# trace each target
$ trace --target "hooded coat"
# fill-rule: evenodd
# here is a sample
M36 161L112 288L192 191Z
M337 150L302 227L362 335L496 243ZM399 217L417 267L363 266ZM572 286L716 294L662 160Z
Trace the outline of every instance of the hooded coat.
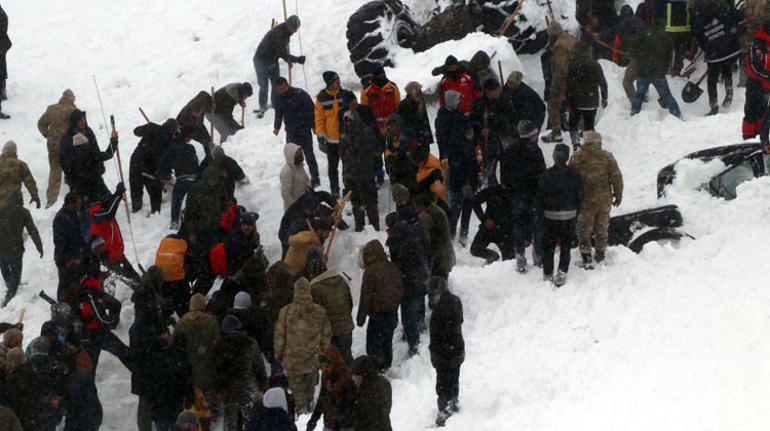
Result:
M311 248L316 247L322 247L318 237L311 231L305 230L290 236L288 240L289 244L289 249L283 261L297 277L304 272L307 259L307 255Z
M566 101L572 108L581 109L597 109L600 105L600 98L605 101L608 96L608 90L607 83L602 68L598 62L592 58L590 48L582 43L575 47L572 54L571 61L567 74Z
M456 262L454 250L450 234L449 225L449 221L443 210L434 204L430 204L425 210L419 213L420 223L422 228L429 240L432 259L431 266L433 273L449 274L452 270Z
M25 430L34 430L41 422L41 416L40 401L45 393L45 387L46 383L41 376L30 363L22 363L10 371L6 379L7 386L4 388L10 399L9 407L15 412Z
M354 374L362 376L363 380L358 389L355 400L354 419L354 430L359 431L392 431L390 420L390 413L392 405L392 390L390 382L385 378L377 374L374 361L369 356L361 356L355 360L352 367Z
M399 211L399 217L392 229L386 244L389 250L392 262L401 270L404 289L404 299L425 295L425 283L430 275L432 261L429 242L417 216L410 207Z
M274 387L266 391L262 401L263 408L248 421L245 425L245 431L296 431L296 426L294 422L294 418L289 416L288 411L288 405L285 392L283 388Z
M430 320L430 341L429 348L433 367L437 369L457 369L464 362L465 354L465 345L462 332L463 316L463 308L462 303L458 297L449 292L446 281L438 277L432 277L428 287L432 312ZM434 302L433 295L440 296L437 302Z
M333 269L329 269L316 277L310 283L311 289L311 293L314 303L322 306L325 310L332 329L332 336L339 336L352 333L354 326L352 318L352 313L353 303L349 285L346 282L343 276Z
M21 424L19 420L15 414L12 410L4 406L0 406L0 429L7 431L24 431Z
M214 346L220 334L219 323L213 315L203 310L192 310L184 315L175 326L174 338L184 339L188 360L191 364L193 385L199 388L205 393L209 393L213 388L214 381L213 358Z
M35 180L29 168L26 163L18 159L17 152L17 147L14 141L9 141L5 143L0 154L0 206L4 206L10 203L16 203L20 205L24 203L21 192L21 185L24 184L32 199L39 199L37 187Z
M39 253L43 254L43 247L39 232L34 223L29 210L18 205L9 205L0 208L0 256L7 257L13 257L22 256L24 252L24 240L23 231L25 228L35 245Z
M215 374L214 386L217 393L224 394L224 403L246 406L250 405L256 400L260 398L267 385L267 375L260 349L256 341L242 332L240 328L230 331L226 330L223 323L223 332L213 349L212 357Z
M290 374L307 374L318 370L318 356L330 343L332 332L329 320L323 307L313 303L310 285L306 279L302 278L294 284L294 301L282 309L277 320L274 335L274 346L275 356Z
M287 143L283 149L285 164L280 173L281 194L284 202L284 211L288 209L291 205L311 188L310 178L304 168L304 163L297 165L295 162L298 152L302 151L301 147L292 143Z
M336 346L330 345L323 351L323 355L331 360L332 371L328 374L323 374L321 382L321 389L313 412L310 421L315 422L323 414L324 429L352 429L353 425L354 408L356 389L351 377L352 373L350 369L345 363L339 350Z
M108 193L102 177L105 172L104 162L113 157L113 150L117 145L117 141L111 141L106 151L101 151L92 129L87 125L82 133L77 128L78 121L86 116L85 112L75 109L70 116L68 129L60 141L60 161L62 169L65 175L65 179L73 191L82 196L93 198L98 198Z
M218 223L226 208L225 191L222 185L222 178L218 169L210 167L205 169L200 179L192 187L187 196L183 222L186 231L191 235L198 235L215 232L218 228ZM213 187L209 186L208 181L217 182Z
M47 139L47 148L49 152L56 155L57 159L60 151L59 145L61 139L68 129L70 116L77 108L75 104L75 96L71 89L67 89L63 93L58 103L48 106L46 110L39 119L37 125L38 129L42 136Z
M394 313L399 309L404 292L404 287L401 272L397 266L389 261L382 245L378 240L373 240L366 244L362 251L362 255L364 267L364 272L362 277L361 292L357 316L357 326L364 326L367 316L389 314Z

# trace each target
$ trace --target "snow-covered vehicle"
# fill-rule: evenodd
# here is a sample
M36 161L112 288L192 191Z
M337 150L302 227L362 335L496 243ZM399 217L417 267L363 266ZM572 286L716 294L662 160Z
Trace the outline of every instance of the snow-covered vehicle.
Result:
M467 4L463 1L455 2L443 8L436 7L427 22L421 25L413 17L408 7L400 0L375 0L366 3L350 16L347 25L347 46L357 74L360 78L365 78L379 65L392 66L392 50L398 46L411 49L417 52L423 52L442 42L461 39L470 33L478 31L490 34L498 34L503 27L508 17L517 10L519 0L470 0ZM548 42L544 21L540 19L530 21L520 10L504 34L517 54L536 53L545 47ZM544 2L540 8L544 11L546 6Z
M678 229L682 226L683 220L677 206L672 205L652 208L612 217L608 229L608 243L613 246L624 245L636 253L640 253L646 243L657 241L677 241L688 235Z
M770 154L764 152L759 142L749 142L745 143L722 146L699 151L687 155L682 159L695 159L707 162L718 159L726 166L700 186L698 190L707 190L711 195L729 200L736 198L736 190L739 185L754 178L770 175ZM657 189L658 197L663 197L665 193L665 187L673 182L676 175L676 167L681 159L659 170L657 181Z

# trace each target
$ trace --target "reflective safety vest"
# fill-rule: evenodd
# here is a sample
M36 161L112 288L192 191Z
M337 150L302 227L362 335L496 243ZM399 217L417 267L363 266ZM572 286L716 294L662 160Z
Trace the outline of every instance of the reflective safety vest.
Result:
M665 32L672 33L691 32L691 26L690 11L686 0L668 0L666 7L666 25Z

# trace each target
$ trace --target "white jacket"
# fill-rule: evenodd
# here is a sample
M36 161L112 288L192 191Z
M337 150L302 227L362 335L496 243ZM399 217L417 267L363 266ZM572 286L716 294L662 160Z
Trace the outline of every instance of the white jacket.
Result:
M304 163L298 167L294 163L297 151L301 151L301 147L291 143L287 143L284 147L284 155L286 163L280 174L281 191L285 210L300 197L308 191L311 187L310 179L304 168Z

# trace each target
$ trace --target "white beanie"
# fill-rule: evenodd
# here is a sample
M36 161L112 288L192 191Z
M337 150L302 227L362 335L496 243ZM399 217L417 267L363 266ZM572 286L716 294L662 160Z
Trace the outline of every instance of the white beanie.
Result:
M241 291L236 294L234 299L234 303L233 308L237 310L245 310L251 308L251 297L247 292Z

